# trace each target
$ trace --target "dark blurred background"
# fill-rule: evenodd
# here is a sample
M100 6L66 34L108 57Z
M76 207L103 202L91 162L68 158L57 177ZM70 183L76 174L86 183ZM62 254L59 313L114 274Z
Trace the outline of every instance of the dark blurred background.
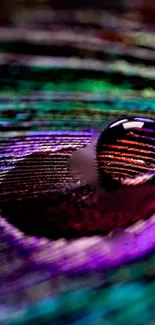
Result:
M75 1L69 0L64 1L60 0L30 0L32 1L26 0L21 1L7 0L1 0L0 5L1 3L0 17L1 25L10 23L14 18L16 16L20 16L21 12L23 13L28 11L39 10L45 10L75 8L99 8L126 13L129 15L135 16L142 22L154 22L155 14L155 0L144 1L146 0L73 0Z
M154 18L155 14L155 0L144 1L146 0L73 0L75 1L69 0L64 1L60 0L48 0L50 1L42 0L30 0L32 1L26 0L21 1L7 0L1 0L1 7L0 14L1 22L6 22L10 20L15 14L19 14L21 11L26 10L47 9L49 10L53 8L59 9L87 7L92 7L92 8L96 7L104 9L108 9L124 12L132 11L137 12L137 15L140 15L143 20L149 15L149 19Z

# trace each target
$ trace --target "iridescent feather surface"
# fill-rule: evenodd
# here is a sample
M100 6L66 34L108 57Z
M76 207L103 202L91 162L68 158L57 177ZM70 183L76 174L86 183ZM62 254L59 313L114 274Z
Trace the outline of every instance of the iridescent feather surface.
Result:
M52 12L48 11L33 13L25 11L17 15L10 26L0 26L0 64L1 68L0 91L0 280L0 325L52 325L80 325L87 324L122 325L126 324L141 325L153 325L155 319L154 302L154 274L155 222L154 149L155 145L154 132L155 91L154 82L154 44L153 25L144 26L134 14L115 14L101 10L72 10ZM93 134L92 129L97 129L96 135Z

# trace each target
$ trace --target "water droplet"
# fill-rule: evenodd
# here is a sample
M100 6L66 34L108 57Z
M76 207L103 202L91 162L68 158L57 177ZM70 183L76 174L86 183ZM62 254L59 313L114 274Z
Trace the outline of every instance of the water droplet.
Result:
M138 176L143 176L148 173L155 171L155 121L150 119L140 118L128 119L123 119L110 124L108 127L103 130L98 139L96 152L98 167L99 177L99 181L101 186L109 190L113 190L118 188L123 185L125 179L127 178L134 179ZM139 178L135 181L135 185L138 185ZM134 185L134 181L133 183L128 185Z

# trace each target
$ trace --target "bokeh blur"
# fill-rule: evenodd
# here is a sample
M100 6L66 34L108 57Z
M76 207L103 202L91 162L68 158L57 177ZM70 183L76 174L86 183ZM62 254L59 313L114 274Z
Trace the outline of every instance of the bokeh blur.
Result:
M140 116L146 119L155 118L155 56L154 52L155 4L154 0L65 0L34 0L28 1L1 0L0 19L0 325L82 325L86 324L93 325L155 325L154 297L155 277L155 226L154 222L155 208L155 190L154 185L126 190L110 196L106 196L99 201L96 191L78 178L70 173L68 161L75 149L82 148L91 142L93 134L98 134L111 121L121 118L136 117ZM149 152L154 165L155 136L150 137ZM145 153L144 147L141 155Z

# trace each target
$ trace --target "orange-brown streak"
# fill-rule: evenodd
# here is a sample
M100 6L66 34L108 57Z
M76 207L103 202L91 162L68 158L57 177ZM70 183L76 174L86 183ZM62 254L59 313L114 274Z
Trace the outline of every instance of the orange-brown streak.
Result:
M153 148L151 149L155 150L155 146L148 144L144 143L140 143L136 141L127 140L119 139L116 141L119 143L127 144L128 145L132 145L146 147L147 146L149 148Z
M140 164L136 166L138 167L139 166L140 166L142 167L140 168L145 168L141 166L141 165L143 164L137 161L137 160L126 158L120 157L113 155L104 155L102 156L100 157L103 158L104 158L103 161L107 159L105 158L111 159L118 160L116 161L122 162L124 161L126 163L130 164L130 165L134 163L134 165L135 167L138 162Z
M135 157L135 161L140 160L146 160L153 164L154 167L155 165L155 163L154 158L143 156L139 156L139 158L136 158L138 157L134 154L130 154L126 153L118 152L118 155L125 157L132 157L134 159ZM98 155L98 158L103 158L103 160L105 156L110 155L108 156L113 155L113 156L117 153L113 151L104 150L104 154L102 154ZM153 163L154 161L154 165Z
M132 147L132 148L127 146L113 145L109 144L105 144L101 147L105 148L103 149L104 151L106 147L107 148L109 148L121 150L134 151L132 150L137 151L142 153L151 154L155 154L155 152L150 150L137 149Z

